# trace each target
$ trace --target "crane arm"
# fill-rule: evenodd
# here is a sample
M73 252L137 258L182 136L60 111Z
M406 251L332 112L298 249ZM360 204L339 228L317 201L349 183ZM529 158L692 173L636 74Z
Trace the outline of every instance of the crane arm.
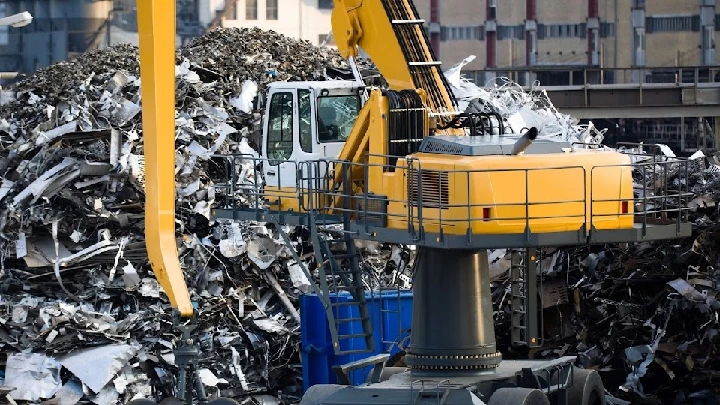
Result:
M335 0L331 18L333 32L339 52L344 58L357 57L359 53L359 46L370 57L392 90L405 90L422 89L427 95L427 106L433 113L455 112L457 105L453 94L430 45L423 26L412 0Z
M156 277L170 300L172 306L178 310L183 317L193 316L193 308L178 257L175 232L175 70L175 0L144 0L137 2L142 103L142 116L145 170L145 239L148 258Z

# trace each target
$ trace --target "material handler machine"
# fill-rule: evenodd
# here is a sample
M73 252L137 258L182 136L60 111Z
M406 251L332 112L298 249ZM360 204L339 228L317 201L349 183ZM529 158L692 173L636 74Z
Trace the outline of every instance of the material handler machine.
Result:
M521 134L508 131L500 115L483 112L461 112L430 45L412 0L335 0L331 25L340 54L347 59L357 79L348 81L280 82L269 85L260 158L234 155L222 156L234 169L239 161L252 161L257 173L250 185L233 176L224 191L228 198L211 211L217 220L247 220L307 226L311 233L320 281L314 288L325 306L336 354L377 353L355 240L369 240L418 246L418 254L414 264L411 342L405 358L407 369L384 370L387 355L375 355L336 368L341 377L358 368L373 366L367 383L357 386L339 384L312 386L301 400L306 405L445 404L604 404L604 388L598 372L576 368L573 356L549 361L503 361L496 347L487 248L512 248L522 252L512 269L512 339L515 344L539 345L534 257L538 248L680 238L690 234L683 190L658 190L651 211L648 192L635 196L632 173L636 169L658 173L659 162L634 163L630 154L539 138L535 127ZM193 309L177 256L174 218L174 114L175 8L173 0L143 0L138 2L146 178L146 240L149 258L156 275L181 318L193 318ZM177 360L181 370L175 399L191 404L193 395L207 400L201 383L189 384L197 354L192 345L192 330L187 327ZM370 57L388 84L388 90L365 87L354 62L361 49ZM338 305L353 306L362 330L346 334L335 314ZM332 226L340 230L343 254L335 254L323 229ZM331 298L338 288L349 292L353 299L339 303ZM234 196L253 192L255 203L243 207ZM349 341L364 343L361 348L344 344ZM277 227L290 246L289 237ZM310 280L310 269L302 267Z

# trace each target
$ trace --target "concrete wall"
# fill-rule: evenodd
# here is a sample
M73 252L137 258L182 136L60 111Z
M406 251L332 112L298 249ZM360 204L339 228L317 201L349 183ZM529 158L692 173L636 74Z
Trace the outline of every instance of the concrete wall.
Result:
M646 66L678 66L701 65L702 60L701 58L702 52L698 45L700 45L700 32L661 32L646 35L646 44L648 52L646 54ZM661 52L652 50L662 50Z
M539 0L537 3L537 17L539 22L550 23L574 23L583 22L587 18L588 8L587 0L559 0L545 1Z

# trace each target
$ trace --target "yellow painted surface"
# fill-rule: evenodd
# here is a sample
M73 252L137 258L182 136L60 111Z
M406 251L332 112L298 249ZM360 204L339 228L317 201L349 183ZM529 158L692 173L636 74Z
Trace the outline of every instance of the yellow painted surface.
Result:
M620 229L633 227L632 207L633 191L629 156L613 152L583 152L570 154L468 157L462 156L446 156L420 153L415 155L424 171L448 172L448 202L440 209L425 205L422 208L423 226L427 232L437 232L442 228L443 233L461 235L471 228L474 234L494 234L523 233L527 224L533 233L541 233L579 230L583 224L591 222L597 229ZM393 200L388 207L388 228L407 229L408 221L407 169L389 175L385 192ZM434 192L440 187L426 179L421 188ZM418 209L413 207L411 223L420 226ZM628 201L629 215L622 215L622 201ZM483 208L490 208L490 219L483 219Z
M193 309L178 257L175 232L175 156L174 152L175 128L175 84L174 80L175 58L175 0L144 0L137 3L141 77L143 133L144 141L146 206L145 211L145 235L148 257L155 275L168 297L173 307L178 309L182 316L188 317L193 315Z
M405 57L382 2L378 1L350 0L336 0L331 16L333 32L339 52L345 58L358 55L358 45L367 53L389 85L392 90L400 90L415 89L407 59ZM437 87L440 92L440 99L428 99L429 106L432 111L452 110L452 101L449 91L442 83L442 76L438 69L433 69L433 73L429 83L418 83L417 88L426 90L432 87ZM411 31L414 42L418 44L420 51L417 61L431 61L430 45L424 40L422 25L415 25ZM413 14L410 0L396 0L400 7L404 7L411 19L420 19L419 15Z

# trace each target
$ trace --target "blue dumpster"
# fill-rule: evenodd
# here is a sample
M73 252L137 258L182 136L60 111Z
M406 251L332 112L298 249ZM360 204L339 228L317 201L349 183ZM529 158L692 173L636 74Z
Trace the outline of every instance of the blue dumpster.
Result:
M332 384L338 382L331 367L363 359L377 354L388 353L392 356L399 351L397 343L408 336L411 324L412 304L412 290L385 290L383 291L366 291L366 298L373 326L373 336L375 343L375 352L336 356L333 348L332 337L329 329L327 315L317 294L306 294L300 296L302 366L304 391L315 384ZM358 309L355 305L334 307L338 319L359 318ZM339 334L357 334L362 333L361 321L339 322ZM363 338L341 339L341 350L365 349L365 343ZM363 384L372 367L355 370L350 375L351 384L356 385ZM330 297L333 302L343 302L352 301L349 292L343 291Z

